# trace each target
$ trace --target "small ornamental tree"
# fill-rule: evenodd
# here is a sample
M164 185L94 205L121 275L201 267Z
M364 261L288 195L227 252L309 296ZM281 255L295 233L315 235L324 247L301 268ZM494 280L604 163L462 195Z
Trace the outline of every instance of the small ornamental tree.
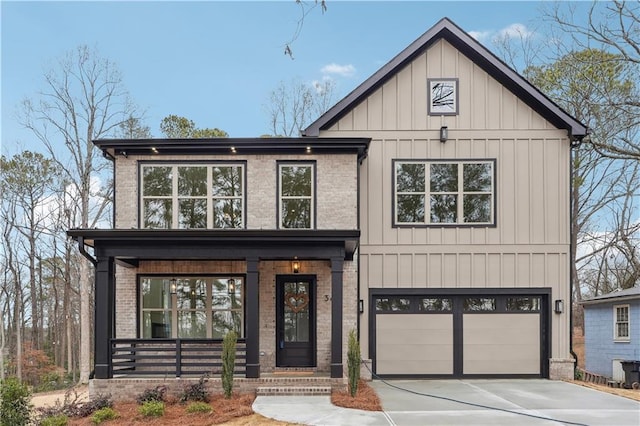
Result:
M360 377L360 370L361 358L360 347L356 332L355 330L351 330L349 334L347 359L348 379L349 391L351 396L355 397L358 388L358 384Z
M233 379L235 367L236 348L237 336L236 332L232 330L225 335L223 342L222 361L222 382L225 398L231 398L233 385Z

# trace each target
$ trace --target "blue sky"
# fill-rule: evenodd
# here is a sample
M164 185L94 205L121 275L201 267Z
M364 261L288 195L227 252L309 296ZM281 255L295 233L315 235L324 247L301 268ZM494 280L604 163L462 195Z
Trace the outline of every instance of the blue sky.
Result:
M158 126L163 117L174 114L190 118L200 127L217 127L227 131L231 137L254 137L268 132L268 122L264 108L268 95L280 82L297 78L308 83L325 78L333 78L337 86L336 102L443 17L449 17L466 31L472 32L491 50L490 37L517 24L534 29L544 2L424 1L396 2L327 1L328 10L323 14L318 7L307 15L300 35L292 45L295 60L283 54L285 44L295 33L300 11L293 0L250 2L169 2L157 1L63 2L1 1L1 118L2 154L11 156L23 149L40 150L29 131L22 129L15 117L19 102L26 97L36 97L39 90L44 89L43 72L66 52L84 44L97 48L101 55L116 63L123 74L124 84L136 104L146 112L145 121L155 137L161 136ZM581 7L589 4L575 3Z

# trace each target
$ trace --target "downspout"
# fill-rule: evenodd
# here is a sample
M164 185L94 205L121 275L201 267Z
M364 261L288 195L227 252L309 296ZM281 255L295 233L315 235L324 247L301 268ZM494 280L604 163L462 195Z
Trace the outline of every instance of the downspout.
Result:
M104 157L111 161L113 164L112 171L113 175L112 182L114 190L113 189L112 212L112 224L115 229L116 213L116 206L115 193L116 183L115 160L115 156L110 154L105 148L102 152ZM123 154L126 156L126 153Z
M92 263L94 267L97 267L97 260L90 254L85 250L84 245L85 247L84 241L84 237L79 236L77 241L78 241L79 252Z
M575 174L574 163L574 149L578 149L580 146L584 137L588 135L588 129L586 135L579 138L572 138L570 145L570 201L569 205L570 221L569 225L570 233L570 262L574 262L575 258L575 252L576 248L573 243L572 233L573 233L572 223L574 210L573 207L573 195ZM573 272L574 267L570 263L570 287L569 310L569 323L570 331L569 335L570 353L574 360L574 379L576 374L578 359L573 347L574 334L573 319L573 310L575 278Z

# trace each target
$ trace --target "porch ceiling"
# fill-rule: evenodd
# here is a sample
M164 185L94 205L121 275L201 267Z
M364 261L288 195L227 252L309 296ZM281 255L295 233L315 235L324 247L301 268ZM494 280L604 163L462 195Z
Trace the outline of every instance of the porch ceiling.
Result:
M137 266L140 260L187 260L256 258L265 260L290 259L296 257L300 259L328 259L338 257L352 261L359 242L360 230L173 230L139 229L124 230L118 229L72 229L66 233L82 246L92 247L96 256L114 257L119 263L128 266Z

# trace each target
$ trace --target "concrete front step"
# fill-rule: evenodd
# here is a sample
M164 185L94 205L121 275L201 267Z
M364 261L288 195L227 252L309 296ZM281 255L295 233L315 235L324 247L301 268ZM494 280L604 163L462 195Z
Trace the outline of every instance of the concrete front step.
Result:
M331 386L261 386L256 388L256 396L307 396L330 395L332 388Z

